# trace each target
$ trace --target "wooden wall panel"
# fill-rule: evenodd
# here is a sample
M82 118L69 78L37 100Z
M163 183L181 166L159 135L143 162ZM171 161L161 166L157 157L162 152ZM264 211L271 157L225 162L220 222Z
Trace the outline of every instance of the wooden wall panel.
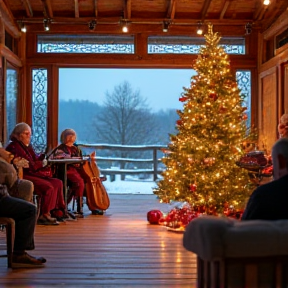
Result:
M277 126L278 122L277 111L278 111L277 106L277 78L276 69L273 69L273 73L264 76L261 80L262 87L261 91L259 107L259 149L261 150L266 149L269 154L273 145L277 139Z
M283 95L284 97L284 112L287 113L288 113L288 63L284 68L284 91Z

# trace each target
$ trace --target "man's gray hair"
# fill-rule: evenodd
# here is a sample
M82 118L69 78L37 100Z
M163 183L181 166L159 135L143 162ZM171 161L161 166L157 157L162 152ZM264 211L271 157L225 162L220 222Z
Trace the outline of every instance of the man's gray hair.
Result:
M280 155L280 154L284 156L286 160L286 166L288 169L288 138L281 138L273 145L272 152L272 160L273 162L276 161L278 155Z
M14 138L17 138L15 139L20 140L20 135L26 130L31 130L31 128L27 123L23 122L16 124L14 128L9 137L10 141L11 140Z
M60 138L60 142L63 144L65 144L68 136L72 135L76 135L76 132L72 129L68 128L70 129L64 129L66 130L62 131Z

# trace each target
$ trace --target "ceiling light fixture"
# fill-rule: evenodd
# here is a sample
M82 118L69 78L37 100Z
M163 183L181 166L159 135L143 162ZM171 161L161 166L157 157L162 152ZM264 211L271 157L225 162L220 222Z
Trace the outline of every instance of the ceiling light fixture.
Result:
M250 35L252 32L252 24L248 22L245 26L245 35Z
M202 22L198 22L198 25L196 33L199 35L202 35L203 33L203 23Z
M127 33L128 31L128 24L127 20L122 20L124 19L120 20L120 23L122 28L121 28L123 33Z
M265 5L269 5L270 4L270 0L264 0L263 3Z
M89 22L88 25L89 30L91 31L95 30L97 23L97 21L95 20L93 20Z
M26 33L27 31L27 30L25 25L22 21L20 25L22 27L20 28L23 33Z
M50 21L51 23L50 19L44 19L43 21L44 29L45 31L49 31L50 29Z
M163 23L163 32L167 33L169 29L170 23L170 21L164 20Z

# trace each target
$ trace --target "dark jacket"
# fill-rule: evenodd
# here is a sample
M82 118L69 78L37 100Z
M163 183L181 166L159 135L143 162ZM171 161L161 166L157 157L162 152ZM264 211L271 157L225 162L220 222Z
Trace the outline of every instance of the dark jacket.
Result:
M272 181L257 188L254 191L251 195L241 219L244 220L249 220L258 219L269 220L288 219L288 175L286 175L277 180Z

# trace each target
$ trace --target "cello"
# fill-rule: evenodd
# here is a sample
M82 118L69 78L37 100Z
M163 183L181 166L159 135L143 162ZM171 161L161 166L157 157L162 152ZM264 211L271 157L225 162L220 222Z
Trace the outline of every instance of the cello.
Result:
M110 206L110 202L108 194L100 178L100 172L95 160L96 160L95 156L95 152L91 152L89 159L84 163L83 168L86 173L89 177L90 179L91 180L86 183L86 197L87 205L90 211L93 211L98 209L102 210L106 210Z

